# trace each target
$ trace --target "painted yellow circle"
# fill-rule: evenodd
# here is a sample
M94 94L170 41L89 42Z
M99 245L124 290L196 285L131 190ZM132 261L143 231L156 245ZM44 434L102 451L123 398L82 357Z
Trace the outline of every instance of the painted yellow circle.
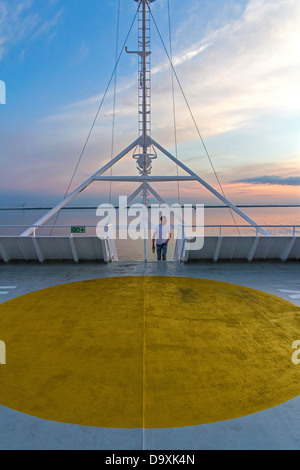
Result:
M159 428L188 426L236 418L277 405L300 394L300 367L292 363L292 343L300 338L300 309L291 303L265 293L226 283L198 279L171 277L122 277L108 278L62 285L31 293L0 305L0 339L6 343L6 365L0 365L0 404L34 416L50 420L90 426L116 428Z

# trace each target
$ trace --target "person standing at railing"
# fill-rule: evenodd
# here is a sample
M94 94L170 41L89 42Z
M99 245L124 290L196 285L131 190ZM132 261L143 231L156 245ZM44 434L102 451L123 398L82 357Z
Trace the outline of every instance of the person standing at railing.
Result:
M160 224L155 227L152 239L152 248L153 254L155 251L155 245L156 243L157 260L166 260L168 243L171 238L171 229L169 224L167 224L167 218L163 215L160 220Z

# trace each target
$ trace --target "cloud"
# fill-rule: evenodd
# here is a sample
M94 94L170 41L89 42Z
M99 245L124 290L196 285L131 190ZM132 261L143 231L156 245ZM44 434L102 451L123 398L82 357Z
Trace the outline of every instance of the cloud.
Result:
M29 40L34 40L38 38L42 35L48 35L53 34L53 29L60 19L63 10L61 9L57 12L49 19L44 19L41 15L37 13L36 4L36 0L0 0L0 61L4 57L13 46L20 43L26 39Z
M260 119L289 116L297 113L300 100L299 84L300 80L300 29L300 2L296 0L249 0L244 10L238 16L226 18L226 23L209 31L201 38L197 25L199 10L195 11L194 18L180 24L180 29L183 45L177 46L173 53L173 62L178 76L200 130L204 137L215 135L253 125ZM165 145L171 145L173 137L173 115L171 89L171 71L166 57L162 58L161 54L155 55L153 50L152 65L152 129L156 139L164 139ZM178 129L178 138L184 142L197 138L197 133L183 97L175 79L176 122ZM117 113L124 121L135 117L136 77L126 77L126 86L118 87L117 106ZM92 111L92 105L99 100L99 96L90 96L84 101L71 104L51 117L51 121L85 121ZM110 102L103 116L109 116ZM190 24L194 20L194 27Z
M40 25L33 34L31 39L34 40L38 38L43 34L48 35L53 35L53 31L55 26L59 22L63 12L63 9L60 9L53 17L48 20L42 21Z
M284 177L272 175L267 175L263 176L259 176L250 178L246 178L238 180L233 181L232 183L245 183L261 185L271 185L294 186L300 186L300 176L296 176Z
M300 3L296 0L250 0L242 14L237 18L231 19L224 25L210 32L199 40L193 31L199 33L199 29L189 27L191 31L181 31L185 43L187 37L192 46L174 54L177 73L200 128L207 135L213 135L247 126L263 116L279 115L283 116L298 112L298 104L300 100L299 86L300 74L300 34L299 30L300 14ZM163 92L167 98L170 87L166 75L153 80L153 90L159 82L157 99L153 91L153 103L160 111ZM182 120L183 132L192 124L183 110L184 106L180 102L177 106L178 117L185 116Z
M263 120L272 128L272 118L292 115L299 110L300 55L300 0L249 0L244 10L240 9L234 17L226 16L226 22L212 23L203 33L199 32L199 9L182 19L175 38L180 38L173 47L173 62L203 137L211 136L248 126ZM53 192L58 186L65 188L70 170L74 168L103 94L87 92L86 98L50 112L39 122L31 139L26 136L26 141L30 141L31 149L14 152L30 159L34 151L38 161L43 157L40 173L51 177ZM60 11L46 20L33 8L37 0L0 0L0 48L0 58L14 44L24 38L32 39L45 34L49 35L61 17ZM157 48L153 42L152 68L152 137L166 147L174 144L170 67L165 56L155 53ZM237 164L242 161L243 150L239 147L235 160L220 174L227 184L238 175L242 183L282 185L284 192L299 186L299 178L288 176L294 173L290 169L285 173L279 168L286 164L286 150L282 155L278 167L268 164L267 157L251 156L248 160L253 166L253 172L239 171ZM137 104L137 74L126 74L125 78L118 75L116 111L116 153L136 138L138 113ZM98 168L110 158L113 91L111 86L100 114L81 166L88 173ZM199 140L185 103L175 82L177 141L185 146L183 154L185 161L196 165L197 161L185 160L190 155L193 143ZM244 186L241 190L235 182L230 188L240 192L255 191L256 187ZM84 42L78 58L84 60L88 53L87 45ZM283 176L256 176L275 172ZM128 174L127 160L120 169ZM256 134L249 146L258 141ZM265 167L257 166L260 161L265 161ZM24 185L28 183L28 179L21 177ZM264 136L263 145L270 144ZM270 147L277 145L273 138ZM220 159L217 165L222 165L225 161ZM28 175L33 172L28 164ZM38 133L42 135L41 142L37 138ZM152 10L155 17L156 2ZM53 164L53 154L56 161L56 168ZM8 20L2 23L2 16ZM298 165L295 159L293 169ZM261 187L260 192L269 189ZM220 150L228 153L227 148ZM103 92L107 83L103 83ZM202 158L201 171L204 163Z

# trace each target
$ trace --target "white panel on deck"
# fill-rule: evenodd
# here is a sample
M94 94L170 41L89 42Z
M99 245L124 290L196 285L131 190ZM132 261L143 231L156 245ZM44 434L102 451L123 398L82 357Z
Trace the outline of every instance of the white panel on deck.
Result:
M274 259L278 258L282 259L285 253L291 244L292 239L294 238L290 236L282 236L280 237L274 237L273 239L273 243L269 251L267 258L270 259Z
M292 249L289 255L289 259L295 259L299 260L300 258L300 236L298 237L296 237L296 239Z
M222 242L219 255L219 259L224 260L231 260L233 257L234 253L237 243L237 237L233 236L229 236L231 237L222 237Z
M5 262L12 260L22 260L26 261L25 253L23 244L17 244L17 237L0 237L0 250L3 258ZM34 259L38 259L36 252L33 245L31 240L29 247L32 252Z
M102 240L97 237L51 237L47 236L43 237L14 237L4 236L0 238L0 259L5 262L14 261L37 261L41 262L46 261L98 261L109 262L111 259L106 241Z
M204 259L212 259L216 251L216 247L218 242L218 237L205 237L204 242L203 248L200 250L189 250L188 253L189 259L193 260Z
M233 255L233 259L245 259L250 252L253 246L253 243L255 239L255 237L245 236L241 237L235 237L237 238L237 242Z
M259 260L287 260L300 259L300 237L282 236L275 237L237 236L226 236L222 237L214 236L207 236L204 240L204 244L202 250L187 250L185 261L210 260L216 261L221 260L225 261L236 260L246 260L250 261Z
M89 237L73 237L74 242L76 249L77 255L79 260L95 260L93 261L100 260L104 260L104 257L102 248L102 244L105 244L104 240L99 240L96 236L95 238Z
M258 237L258 244L255 251L253 258L253 260L263 260L267 258L270 250L271 249L273 244L274 244L274 237ZM279 254L278 253L277 258L279 258Z
M20 237L15 237L15 242L20 246L25 260L38 261L38 258L36 250L33 243L32 237L28 237L24 238ZM17 258L12 258L15 259L19 259Z

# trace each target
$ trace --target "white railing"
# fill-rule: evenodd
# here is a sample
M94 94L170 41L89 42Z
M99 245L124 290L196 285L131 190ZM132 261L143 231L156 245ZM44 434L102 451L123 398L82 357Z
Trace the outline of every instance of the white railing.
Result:
M283 224L285 225L277 224L260 224L258 227L249 225L231 225L219 224L191 225L185 224L184 227L188 228L192 228L203 227L204 229L209 228L218 228L221 236L223 228L232 228L236 229L243 228L255 230L258 235L263 236L259 234L259 227L266 228L278 228L276 229L287 228L291 229L294 236L296 229L300 229L300 225L296 224ZM41 225L37 226L28 224L0 224L0 231L2 227L3 228L32 228L36 233L36 230L46 228L52 229L63 228L71 228L76 224L60 225ZM114 227L117 229L131 229L129 228L136 229L136 227L133 227L118 225ZM87 228L96 228L99 224L80 224ZM171 228L178 227L178 225L171 225ZM113 224L107 224L108 227ZM148 230L152 228L149 226Z
M52 225L40 225L38 226L21 224L15 225L0 225L0 237L1 235L1 229L10 229L13 231L17 231L17 229L23 229L32 228L33 230L31 237L37 237L37 232L48 228L50 232L55 229L68 229L70 238L75 235L80 237L89 236L85 233L79 234L74 234L70 233L74 224ZM202 226L190 225L185 224L184 228L194 229L198 228L209 229L217 229L218 237L223 237L225 229L247 229L247 233L250 230L255 230L255 237L266 237L259 232L259 228L255 226L245 225L218 225L220 224L211 225L211 224ZM299 229L300 234L300 225L286 225L288 224L280 225L268 224L259 226L268 229L284 230L290 233L277 233L270 236L280 237L289 236L296 237L296 233ZM176 253L173 255L177 259L183 259L185 255L185 250L186 242L191 238L187 238L183 235L181 238L177 237ZM147 249L147 242L149 239L149 232L152 228L146 225L140 227L140 231L145 235L140 238L144 238L144 259L146 262L148 258ZM112 240L111 240L108 235L105 237L107 250L110 258L117 258L112 254L115 250L111 245ZM122 225L107 224L106 227L114 227L116 231L123 229L129 230L132 229L136 230L138 228ZM82 225L86 228L95 229L99 225L91 224ZM3 236L14 236L18 238L19 234L12 234ZM171 225L171 228L178 228L178 224L176 225ZM239 233L239 236L246 236ZM213 235L203 235L208 237ZM47 235L40 235L43 236L50 236L49 234ZM229 236L237 236L231 234Z

